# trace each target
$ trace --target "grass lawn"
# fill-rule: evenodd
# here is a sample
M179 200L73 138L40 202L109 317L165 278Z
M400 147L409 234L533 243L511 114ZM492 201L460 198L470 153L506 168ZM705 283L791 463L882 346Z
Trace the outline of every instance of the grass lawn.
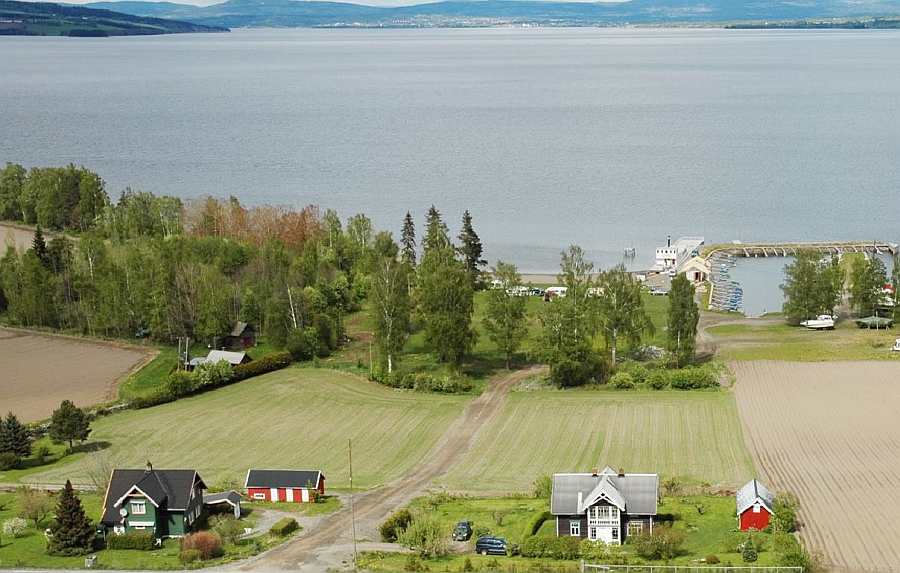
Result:
M900 353L892 353L890 349L896 338L900 337L900 330L870 330L857 328L852 320L843 320L834 331L814 331L799 327L791 326L779 321L762 321L755 323L751 318L736 324L725 324L708 328L707 332L714 337L719 347L719 356L726 360L830 361L839 360L900 360Z
M658 523L666 523L686 534L680 555L669 564L690 564L715 554L723 564L744 565L736 547L749 535L738 531L733 497L706 496L666 497L659 506ZM475 529L488 529L491 534L505 538L511 543L521 545L529 534L525 529L536 514L549 509L549 500L522 498L441 498L437 495L416 499L410 506L414 513L425 512L436 517L444 526L449 535L457 521L471 520ZM519 557L484 557L471 554L473 547L471 541L465 554L424 560L432 571L461 571L467 557L476 570L529 570L538 563L549 566L555 571L567 571L577 566L577 562L538 560ZM796 546L796 540L791 536L780 536L777 541L769 533L754 533L754 541L763 545L756 565L778 565L781 557L779 552ZM363 565L374 571L403 571L407 556L394 554L373 553L364 555ZM626 543L622 551L631 564L647 564ZM544 522L537 534L541 536L555 536L555 520Z
M533 481L541 475L573 471L587 471L608 465L634 472L655 472L665 476L675 475L692 482L708 482L733 486L740 485L756 474L745 446L733 396L729 391L677 391L559 390L513 391L500 415L483 429L471 452L446 478L446 486L453 490L497 493L530 491Z
M76 452L66 455L67 444L55 444L47 437L41 437L32 444L32 455L21 461L20 468L3 471L0 471L0 483L16 483L26 476L45 471L49 465L59 462L64 459L68 463L84 457L85 453L84 448L79 449L76 445ZM42 461L37 454L41 448L47 448L48 454Z
M209 485L231 481L243 482L248 467L307 467L323 470L331 487L347 486L347 443L352 438L354 446L354 485L366 489L405 474L428 451L452 420L456 418L470 397L423 394L389 389L340 371L308 368L288 368L220 389L148 409L122 412L95 420L90 440L109 443L108 458L118 467L142 467L149 458L157 467L196 467ZM40 482L86 481L89 456L69 463L64 462L27 476L25 481Z
M332 513L339 510L342 505L340 499L334 496L325 496L316 503L278 503L248 500L241 506L251 509L270 509L284 512L288 512L312 516L324 515ZM243 489L241 484L237 489Z
M84 563L84 556L63 557L47 555L46 550L46 540L42 530L48 525L42 521L38 530L31 524L22 537L16 538L5 536L0 541L0 568L24 567L58 569L81 569ZM184 568L179 559L180 543L176 538L165 541L161 548L153 551L121 550L103 550L95 552L98 568L151 570ZM245 558L280 543L284 540L267 536L255 541L245 541L235 545L225 544L223 557L209 562L204 565L219 564ZM0 493L0 523L18 515L18 495ZM80 494L82 503L89 518L98 522L101 512L102 494Z

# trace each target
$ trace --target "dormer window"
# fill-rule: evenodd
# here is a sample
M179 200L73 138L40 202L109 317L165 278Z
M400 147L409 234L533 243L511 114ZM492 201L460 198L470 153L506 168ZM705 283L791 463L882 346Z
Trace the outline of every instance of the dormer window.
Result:
M753 506L753 513L760 513L760 503L759 505L758 503Z
M131 505L131 515L142 515L146 514L146 501L132 501L130 505Z

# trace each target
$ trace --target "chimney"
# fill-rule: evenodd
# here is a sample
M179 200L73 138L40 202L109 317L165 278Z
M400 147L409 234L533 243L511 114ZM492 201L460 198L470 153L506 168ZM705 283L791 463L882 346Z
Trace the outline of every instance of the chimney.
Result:
M671 247L671 235L667 235L667 247Z
M581 491L579 491L577 497L577 508L580 513L582 510L583 499L583 495Z
M598 477L599 473L599 469L595 467L596 468L592 468L591 473L592 473L592 477Z
M618 471L618 477L625 477L625 469L620 467Z
M146 466L145 473L149 473L153 471L152 463L148 460L146 464Z

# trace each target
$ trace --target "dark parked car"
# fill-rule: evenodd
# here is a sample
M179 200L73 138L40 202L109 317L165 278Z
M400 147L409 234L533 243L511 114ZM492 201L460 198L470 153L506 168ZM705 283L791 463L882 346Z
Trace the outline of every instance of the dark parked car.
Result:
M490 536L482 536L476 541L475 548L475 552L484 555L508 555L508 544L506 540L502 538Z
M473 531L471 522L467 521L460 521L455 527L451 538L455 541L467 541L471 538Z

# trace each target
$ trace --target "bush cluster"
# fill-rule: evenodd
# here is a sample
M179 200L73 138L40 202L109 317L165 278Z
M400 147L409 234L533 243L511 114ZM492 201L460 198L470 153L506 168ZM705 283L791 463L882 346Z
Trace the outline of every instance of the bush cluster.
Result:
M25 532L27 528L27 523L25 519L19 517L15 517L4 521L2 530L3 536L15 538L21 537Z
M580 558L581 538L568 536L560 537L530 536L524 543L521 548L521 555L530 558L544 558L549 559L572 560Z
M299 529L299 524L293 517L284 517L278 521L271 527L270 531L273 535L282 536L286 536Z
M156 548L155 538L152 533L139 531L130 531L120 535L109 535L106 540L106 545L108 549L136 550L148 551Z
M609 366L606 360L598 353L589 349L581 351L574 351L568 355L561 358L552 366L550 379L552 383L560 387L572 387L595 383L603 383L607 378L609 371Z
M473 387L473 383L468 377L445 374L441 375L424 372L402 374L396 372L389 375L384 375L376 379L383 384L395 388L410 389L421 392L429 392L449 394L465 393L471 391Z
M11 452L2 452L0 455L0 471L4 471L9 470L15 467L18 462L18 458L15 453Z
M186 535L182 540L181 547L181 558L183 562L187 558L194 558L196 551L196 557L200 560L209 560L221 556L223 552L222 542L221 538L217 533L208 531L200 531Z
M201 365L194 372L178 371L172 372L168 377L162 389L145 397L139 397L132 400L130 404L133 409L140 409L147 408L174 401L182 397L207 391L263 374L285 368L290 365L292 358L290 352L283 351L268 354L256 360L233 367L223 362L207 365Z
M379 529L382 541L390 543L396 543L401 533L406 530L413 518L411 513L406 509L400 509L394 513L381 525Z
M609 385L618 389L633 389L635 386L635 381L633 377L630 373L623 371L619 371L610 378Z
M717 374L711 368L695 367L689 367L670 371L670 384L673 389L688 390L718 387L719 383Z
M652 533L645 533L631 537L630 542L639 556L649 560L671 559L678 556L685 539L685 533L667 526L661 526L655 528Z

